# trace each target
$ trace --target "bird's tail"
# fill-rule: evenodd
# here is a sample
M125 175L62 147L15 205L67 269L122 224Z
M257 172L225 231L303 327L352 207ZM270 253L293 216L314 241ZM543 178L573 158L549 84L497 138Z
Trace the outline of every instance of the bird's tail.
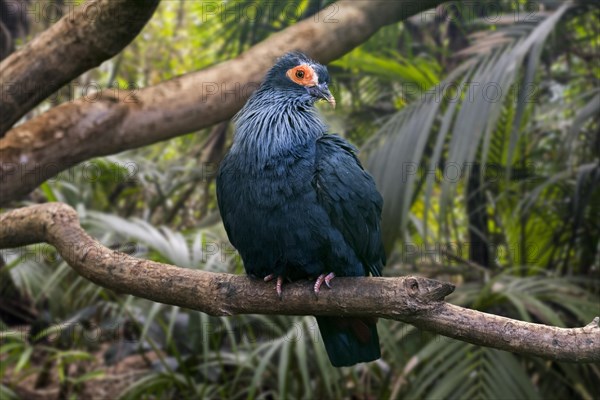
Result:
M357 318L335 317L316 317L317 322L330 360L334 367L350 366L362 362L368 362L380 358L380 347L375 318Z

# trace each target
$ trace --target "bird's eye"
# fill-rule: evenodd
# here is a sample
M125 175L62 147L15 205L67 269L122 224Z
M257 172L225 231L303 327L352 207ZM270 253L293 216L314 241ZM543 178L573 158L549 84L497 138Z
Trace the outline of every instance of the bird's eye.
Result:
M286 75L290 80L299 85L309 87L314 86L318 84L318 77L315 71L310 65L306 64L302 64L290 69L286 73Z

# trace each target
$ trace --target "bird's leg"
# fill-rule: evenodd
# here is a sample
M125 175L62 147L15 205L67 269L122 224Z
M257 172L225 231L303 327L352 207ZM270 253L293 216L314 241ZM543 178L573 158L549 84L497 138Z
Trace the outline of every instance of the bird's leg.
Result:
M280 299L282 298L282 288L283 280L282 276L277 276L276 289L276 291ZM276 276L273 274L268 274L264 279L265 282L268 282L274 279L275 279Z
M321 274L317 279L314 285L314 291L317 296L320 291L320 289L324 281L328 288L332 288L330 283L331 281L335 276L336 275L332 272L328 274Z

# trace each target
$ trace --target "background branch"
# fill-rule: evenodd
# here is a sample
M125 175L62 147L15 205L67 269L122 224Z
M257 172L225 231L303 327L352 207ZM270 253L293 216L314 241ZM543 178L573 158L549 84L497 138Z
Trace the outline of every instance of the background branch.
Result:
M21 117L54 92L82 73L98 65L117 54L135 38L153 14L160 0L135 1L121 0L91 0L74 9L69 9L62 19L32 40L20 50L12 54L0 63L0 83L2 90L0 105L2 116L0 123L0 138Z
M0 141L0 204L5 204L28 193L44 181L60 172L92 157L108 155L147 145L201 129L232 117L256 88L275 59L290 50L300 50L322 63L327 63L338 58L366 40L380 28L440 4L442 0L411 1L341 1L333 4L321 12L271 36L236 58L201 71L185 75L117 98L100 95L94 99L79 99L59 106L9 131Z
M419 277L383 278L339 278L335 280L334 290L323 290L317 299L312 293L310 281L286 284L282 302L277 297L273 285L241 276L187 269L140 259L108 249L97 242L81 229L76 212L70 207L61 203L47 203L9 211L0 216L0 249L42 242L46 242L54 246L69 265L86 278L104 287L156 301L202 311L214 315L227 315L251 313L305 315L341 315L374 316L407 322L423 329L468 342L527 355L532 355L560 361L600 362L600 327L598 318L585 327L568 329L524 322L451 305L442 300L455 289L451 284Z

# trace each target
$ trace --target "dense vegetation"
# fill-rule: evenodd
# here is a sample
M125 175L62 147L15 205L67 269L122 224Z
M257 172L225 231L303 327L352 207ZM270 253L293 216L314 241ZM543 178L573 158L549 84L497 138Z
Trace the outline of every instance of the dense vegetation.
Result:
M586 325L599 313L600 225L600 130L599 9L594 2L580 2L571 7L558 3L498 0L467 5L453 4L380 30L370 40L330 65L338 109L321 109L333 131L354 141L385 199L383 225L389 261L383 275L419 274L455 282L458 288L448 301L467 307L517 319L565 327ZM525 357L439 337L397 322L379 321L383 358L371 364L339 369L329 366L313 317L267 317L259 315L217 318L120 294L97 286L76 275L50 246L39 245L2 252L0 306L2 328L0 346L1 398L29 398L34 395L67 398L83 396L137 398L431 398L598 399L599 366L568 364ZM243 273L242 263L228 244L216 207L213 178L231 137L231 123L227 122L162 143L80 164L48 181L18 205L58 200L76 207L85 229L107 246L141 257L208 271ZM127 96L143 87L235 57L274 32L310 16L328 2L308 0L277 2L239 0L234 2L164 1L137 39L120 54L58 92L25 118L31 118L54 105L86 95L99 88ZM49 21L31 21L30 36L48 26Z

